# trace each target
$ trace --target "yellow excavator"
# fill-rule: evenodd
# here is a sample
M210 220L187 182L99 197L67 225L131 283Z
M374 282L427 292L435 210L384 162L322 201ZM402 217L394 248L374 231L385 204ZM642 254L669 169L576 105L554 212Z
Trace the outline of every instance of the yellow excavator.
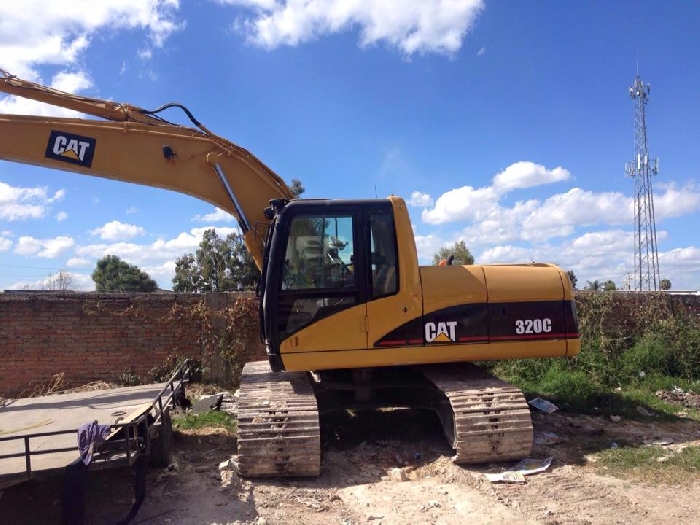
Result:
M522 459L531 451L533 429L528 406L522 392L470 363L482 360L574 356L581 350L572 287L566 272L551 264L470 265L420 266L406 203L400 197L366 200L295 199L284 181L250 152L209 131L183 105L167 104L154 110L66 93L17 78L0 70L0 91L102 118L60 118L0 114L0 159L172 190L203 199L235 216L247 246L262 273L259 285L261 334L269 359L244 366L238 404L238 455L240 473L245 476L314 476L320 473L321 455L319 413L332 410L392 407L431 409L437 413L458 464ZM183 126L162 119L162 111L174 108L182 109L193 125Z

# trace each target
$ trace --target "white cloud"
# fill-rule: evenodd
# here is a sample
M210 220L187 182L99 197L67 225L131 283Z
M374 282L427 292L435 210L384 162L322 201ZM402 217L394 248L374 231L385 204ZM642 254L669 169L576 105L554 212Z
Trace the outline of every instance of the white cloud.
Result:
M700 273L700 247L692 246L673 248L668 251L659 253L660 279L668 278L671 280L673 289L686 289L690 288L700 290L700 280L698 276Z
M444 239L437 235L433 234L427 235L414 235L419 261L426 264L431 264L432 259L434 254L443 246L454 243L447 243Z
M140 49L137 54L140 59L146 61L146 60L150 60L152 57L152 49L148 48L143 48L145 49Z
M5 232L3 232L3 233L0 237L0 252L7 251L12 247L13 241L5 236Z
M87 259L83 258L69 258L66 263L67 268L81 268L87 267L91 265L91 261Z
M44 206L33 204L18 203L0 203L0 219L11 221L29 219L36 219L41 218L45 215L46 209Z
M87 274L74 273L70 272L71 280L70 289L78 291L95 291L95 282L92 280L91 275Z
M561 167L557 167L551 170L547 169L545 166L526 161L519 161L509 166L493 178L493 187L501 193L514 189L520 189L567 180L571 177L569 171Z
M415 53L429 53L452 54L460 49L465 35L472 27L477 17L484 7L484 0L353 0L303 0L217 0L221 3L241 7L253 11L250 16L239 21L235 26L245 33L250 43L270 49L285 45L293 46L315 40L326 35L359 29L360 46L364 47L384 43L396 48L404 54L409 56Z
M203 237L203 232L211 228L194 228L187 232L182 232L176 238L166 239L160 238L150 244L145 245L129 242L119 242L108 244L99 244L76 246L75 253L78 257L91 260L96 260L107 255L116 255L128 262L139 266L163 264L163 261L172 261L186 253L196 251ZM224 237L231 233L239 233L239 228L215 228L218 235Z
M430 210L423 210L421 215L424 223L435 224L470 220L474 220L492 211L496 208L499 195L493 187L485 187L476 189L470 185L448 191L440 196L435 203L435 207Z
M175 273L176 264L174 260L170 260L158 265L149 265L142 268L150 277L160 283L167 283L167 285L160 285L169 288Z
M519 201L511 208L495 206L477 222L463 229L462 233L469 245L479 244L499 244L511 242L518 240L532 240L543 237L545 231L540 229L532 231L523 228L522 224L525 219L537 210L541 203L535 199L526 201ZM569 229L565 227L558 232L561 235L566 235Z
M61 91L72 93L88 89L92 87L92 81L88 78L84 72L71 73L63 71L55 75L52 79L52 87Z
M669 184L661 185L659 187L663 192L657 191L654 197L654 204L655 216L657 220L667 218L678 217L700 209L700 189L693 184L687 184L680 189L674 182Z
M660 253L659 256L660 266L662 263L677 264L690 264L700 268L700 248L696 247L687 247L683 248L676 248L664 253Z
M59 201L60 201L65 197L66 191L65 189L61 189L57 191L56 191L53 196L49 197L48 200L49 203L53 203Z
M412 192L409 204L415 207L430 207L435 203L429 194L418 191Z
M506 263L523 262L527 262L535 260L535 250L531 248L508 245L492 247L481 253L476 261L480 264Z
M584 253L590 253L592 249L599 252L612 253L628 250L633 246L633 231L616 230L610 230L604 231L588 232L575 239L571 243L571 247Z
M137 213L139 212L138 208L132 206L128 209L127 209L125 213L128 214L132 214Z
M0 67L23 78L39 80L35 67L44 64L63 66L75 65L93 38L104 38L105 33L115 29L144 30L154 46L161 46L167 37L183 27L183 23L176 20L175 14L179 7L179 0L63 0L59 2L52 0L25 0L21 2L0 2Z
M559 166L550 170L544 166L527 161L519 161L509 166L493 177L491 186L476 188L469 186L465 186L448 191L438 198L433 209L422 211L422 220L427 223L438 224L468 220L485 220L490 215L498 212L498 201L511 190L522 189L567 180L571 177L569 171Z
M486 54L486 47L482 46L477 52L477 56L482 56Z
M145 234L144 228L134 225L114 220L100 227L89 231L93 235L99 235L101 239L113 241L124 240L130 239Z
M227 212L219 208L214 208L214 211L208 214L202 215L195 215L191 220L195 221L212 223L219 222L230 222L235 220L235 217Z
M491 186L477 188L466 186L447 191L436 200L433 208L422 210L422 221L429 224L441 224L461 222L470 223L460 231L468 245L494 245L519 241L540 243L555 237L567 237L575 233L577 228L604 225L614 226L634 223L633 198L618 192L594 192L578 188L572 188L565 192L552 195L543 201L532 199L517 202L509 208L501 204L503 197L514 190L569 180L571 176L569 171L561 167L550 169L532 162L522 161L511 165L493 177ZM691 183L680 187L674 183L660 185L655 197L655 215L657 223L667 219L692 213L700 209L700 189ZM411 203L418 201L423 194L418 191L413 193Z
M68 213L64 211L60 211L55 215L55 219L60 222L66 220L68 217Z
M523 221L522 228L531 230L576 225L589 226L602 223L609 224L620 224L629 223L633 220L632 199L616 192L597 193L577 188L573 188L565 193L556 194L548 198Z
M46 214L50 204L61 200L65 194L65 190L60 190L50 195L47 187L22 188L24 187L13 187L6 183L0 181L0 220L14 221L18 220L43 218Z
M50 239L38 239L28 236L21 236L18 241L14 253L20 255L41 257L44 258L55 258L74 246L75 242L72 237L66 236L60 236Z
M554 263L567 270L573 270L579 281L579 288L585 287L586 281L601 280L599 281L613 280L619 288L623 287L627 276L634 270L633 230L614 229L588 232L556 244L552 243L521 245L508 244L491 247L475 254L476 262L480 264L536 262L545 262ZM664 276L678 274L671 261L680 260L679 264L688 270L700 272L700 249L692 248L678 249L659 253L661 272ZM660 241L668 238L669 234L664 230L658 230L656 238Z

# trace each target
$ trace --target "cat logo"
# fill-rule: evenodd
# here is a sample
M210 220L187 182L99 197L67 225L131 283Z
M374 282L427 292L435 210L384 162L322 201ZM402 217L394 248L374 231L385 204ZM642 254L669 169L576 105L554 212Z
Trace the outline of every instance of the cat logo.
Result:
M45 157L85 167L91 167L94 155L96 139L58 131L51 131L46 150Z
M456 342L456 328L457 322L453 321L451 322L441 322L437 323L429 322L425 324L425 338L426 342Z

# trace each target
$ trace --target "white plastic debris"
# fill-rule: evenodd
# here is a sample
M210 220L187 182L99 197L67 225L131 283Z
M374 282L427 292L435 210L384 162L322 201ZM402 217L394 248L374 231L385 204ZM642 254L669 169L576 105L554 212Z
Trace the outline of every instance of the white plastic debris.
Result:
M406 481L408 478L404 469L398 468L394 468L389 471L389 476L391 480L396 481Z
M512 470L499 473L485 473L488 480L493 483L497 482L506 483L526 483L525 476L530 475L546 471L550 466L553 460L553 456L543 459L538 459L526 458L519 462Z
M546 431L542 431L535 434L534 439L535 444L542 445L551 445L556 444L561 442L561 438L555 433Z

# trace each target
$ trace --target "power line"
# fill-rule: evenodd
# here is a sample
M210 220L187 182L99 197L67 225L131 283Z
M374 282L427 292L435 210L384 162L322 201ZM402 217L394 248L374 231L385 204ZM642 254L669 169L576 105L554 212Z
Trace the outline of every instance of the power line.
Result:
M62 267L45 267L29 266L21 264L14 265L4 264L0 263L0 267L19 269L26 269L47 270L51 270L58 271L62 270L79 271L91 271L95 268L71 268L69 269L64 266Z

